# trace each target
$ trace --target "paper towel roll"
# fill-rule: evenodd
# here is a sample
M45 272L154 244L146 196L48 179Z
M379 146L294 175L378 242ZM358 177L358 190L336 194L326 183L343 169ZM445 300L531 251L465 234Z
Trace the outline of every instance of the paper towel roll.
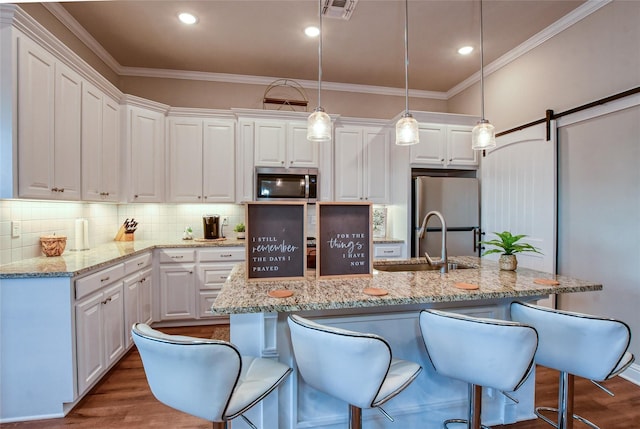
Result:
M79 218L75 220L75 247L74 245L75 250L82 250L84 246L84 224L83 219Z
M88 221L87 219L83 219L83 250L88 250L89 248L89 236L88 225Z

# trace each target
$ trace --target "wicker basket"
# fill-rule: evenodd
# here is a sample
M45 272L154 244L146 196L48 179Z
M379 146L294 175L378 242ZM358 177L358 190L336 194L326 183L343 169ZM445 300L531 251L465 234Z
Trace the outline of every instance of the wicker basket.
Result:
M43 253L48 257L59 256L65 251L67 236L60 236L53 234L55 235L49 235L41 236L40 240Z

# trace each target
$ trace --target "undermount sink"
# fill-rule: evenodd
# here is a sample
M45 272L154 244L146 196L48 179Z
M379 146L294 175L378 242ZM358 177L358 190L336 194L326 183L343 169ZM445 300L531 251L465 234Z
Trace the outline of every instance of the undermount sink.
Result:
M440 270L441 267L434 265L430 265L426 263L413 263L405 264L400 263L396 264L374 264L373 268L380 271L395 272L420 271L435 271ZM448 267L449 271L460 269L468 269L472 267L455 263L448 263Z

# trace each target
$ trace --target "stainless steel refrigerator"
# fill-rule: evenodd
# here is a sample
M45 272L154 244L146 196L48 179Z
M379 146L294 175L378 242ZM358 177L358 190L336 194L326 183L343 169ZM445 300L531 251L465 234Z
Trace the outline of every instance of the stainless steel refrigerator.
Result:
M447 250L448 256L479 256L478 239L480 221L479 216L479 182L477 178L455 177L440 177L418 176L413 179L413 218L412 257L423 256L426 250L431 257L439 257L441 250L442 230L438 217L432 216L429 221L424 239L418 239L419 230L426 214L430 211L438 211L443 215L447 228Z

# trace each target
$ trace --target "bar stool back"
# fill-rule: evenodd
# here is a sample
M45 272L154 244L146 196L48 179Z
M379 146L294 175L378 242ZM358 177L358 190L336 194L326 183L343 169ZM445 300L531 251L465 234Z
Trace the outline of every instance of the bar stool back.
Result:
M574 418L593 428L598 428L595 424L573 413L573 405L574 375L589 379L604 390L613 395L597 383L611 378L619 374L633 363L634 357L628 350L631 334L628 325L620 321L578 313L551 309L531 304L516 302L511 304L511 319L536 327L539 334L539 346L535 359L537 364L560 371L560 378L558 408L544 407L536 407L536 414L546 422L559 429L572 429ZM541 411L549 411L558 412L558 420L556 424L541 413Z
M342 400L349 404L350 429L361 429L361 408L378 408L389 420L394 421L380 406L405 389L418 375L422 369L417 363L392 358L391 347L383 338L377 335L356 332L323 325L296 315L290 315L288 321L297 368L304 381L315 389Z
M532 368L538 341L536 330L532 327L509 321L479 318L435 310L423 310L420 314L420 327L429 358L436 372L442 375L466 382L469 386L469 406L468 419L451 419L444 422L445 427L452 423L465 423L472 429L486 428L481 422L481 409L482 387L491 387L504 392L516 391L525 381Z
M154 396L162 403L185 413L213 422L213 429L224 429L228 420L241 416L250 427L257 428L243 414L280 385L291 371L289 367L273 360L242 356L233 344L223 341L165 334L151 328L144 323L134 324L132 331L133 339L141 356L147 380Z

